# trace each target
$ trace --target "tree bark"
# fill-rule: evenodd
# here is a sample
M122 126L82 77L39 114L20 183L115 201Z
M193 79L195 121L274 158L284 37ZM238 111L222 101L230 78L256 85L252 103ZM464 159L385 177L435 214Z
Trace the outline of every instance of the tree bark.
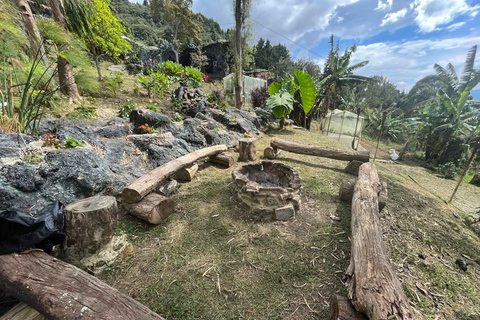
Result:
M155 189L164 179L172 175L180 169L193 163L202 158L210 156L227 150L226 145L217 145L195 151L167 163L151 171L135 181L130 185L123 189L121 196L124 201L128 203L133 203L138 202L149 193Z
M80 100L80 96L75 80L74 76L73 67L67 60L60 56L57 56L57 64L60 87L62 92L68 95L69 99L68 103L77 102ZM62 0L50 0L50 5L52 9L53 19L58 23L66 30L68 31L66 20L64 13Z
M33 251L26 254L12 254L0 256L0 290L7 292L37 310L49 320L72 320L85 319L108 320L157 320L165 319L156 314L143 305L85 272L74 266L52 257L43 252Z
M339 192L339 196L340 200L346 202L351 203L353 198L354 188L356 183L356 179L352 178L346 178L342 180ZM386 205L388 198L388 191L386 182L382 182L378 194L378 204L379 212L381 212Z
M228 152L223 152L219 154L210 157L209 160L210 162L218 164L225 167L230 167L236 163L239 157L239 154L235 152L230 152L226 151Z
M352 204L351 225L352 235L350 264L346 273L347 279L348 296L357 311L366 314L370 320L400 319L405 320L412 320L416 317L403 290L402 286L391 265L388 258L385 245L382 238L382 231L379 218L378 195L381 186L374 163L365 163L360 167L358 180L355 186Z
M103 79L101 72L101 70L99 60L99 56L95 53L93 53L93 57L95 62L96 67L99 81L102 81Z
M160 185L156 191L157 193L166 197L169 197L174 191L180 187L180 183L177 180L173 179L165 179Z
M65 214L65 248L68 255L72 255L79 258L93 254L111 241L116 229L118 212L116 198L112 196L95 196L67 205L64 210Z
M158 224L160 223L174 212L174 203L171 199L156 193L151 193L141 200L140 202L131 204L127 203L124 204L124 208L128 211L128 213L140 219L148 222L152 224Z
M270 143L272 148L291 152L293 153L310 155L334 159L338 160L349 161L356 160L364 162L368 162L370 158L370 151L348 151L344 150L321 147L310 145L306 145L283 140L276 138L272 138Z
M235 105L237 109L242 109L243 105L242 92L243 64L242 39L242 35L243 21L242 17L243 15L242 8L242 4L244 0L234 0L235 8L234 12L235 20L235 45L236 53L235 62L236 66L235 75L235 85L234 83L235 91Z
M346 172L350 174L358 176L359 167L364 163L362 161L354 160L352 161L350 161L345 169L345 173Z
M175 175L177 179L178 180L182 182L191 182L194 176L198 170L198 164L193 164L192 166L186 167L183 168L176 172Z
M255 161L256 159L256 143L255 145L256 139L254 138L242 138L244 139L239 139L239 161Z
M368 320L364 315L357 312L351 303L347 298L335 295L333 295L330 300L330 307L331 315L329 320Z

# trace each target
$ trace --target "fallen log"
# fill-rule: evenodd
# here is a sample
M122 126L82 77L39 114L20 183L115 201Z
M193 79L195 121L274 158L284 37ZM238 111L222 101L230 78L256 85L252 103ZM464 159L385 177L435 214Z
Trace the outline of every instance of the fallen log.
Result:
M121 195L124 201L130 203L138 202L157 187L161 181L170 176L182 168L190 165L202 158L210 156L227 150L226 145L217 145L195 151L171 161L153 170L136 180L130 185L124 188Z
M351 240L351 255L350 264L346 273L348 296L357 311L366 314L370 320L400 319L405 320L415 319L415 315L404 292L401 284L390 263L386 252L386 248L382 238L382 231L379 218L378 195L381 186L374 163L365 163L360 167L358 180L354 189L352 205L351 224L352 235Z
M238 153L234 152L222 152L222 153L212 156L209 159L210 162L215 163L221 165L225 167L230 167L237 162L239 155Z
M340 200L350 203L352 202L355 184L356 184L356 179L346 178L342 180L339 192L339 196ZM378 202L379 212L381 212L386 205L388 198L388 191L386 182L381 182L381 186L379 190L378 197Z
M345 173L346 172L353 175L358 176L358 172L359 168L363 163L362 161L355 160L351 160L353 161L350 161L345 169Z
M198 164L196 164L196 163L191 166L187 167L185 167L181 169L175 173L175 177L178 178L176 179L182 182L191 182L194 176L198 170Z
M111 241L117 226L117 218L118 212L116 198L112 196L95 196L72 203L66 206L64 210L65 216L65 239L64 248L68 256L75 256L79 258L95 253Z
M279 149L293 153L310 155L322 157L339 160L348 161L357 160L363 162L368 162L370 158L370 151L348 151L339 149L335 149L310 145L306 145L288 141L276 138L272 138L270 144L273 149Z
M32 251L26 254L12 254L0 256L0 290L7 292L36 310L50 320L72 320L85 319L108 320L159 320L163 318L150 310L145 306L78 268L39 251Z
M126 211L130 214L140 219L148 222L152 224L158 224L165 219L174 212L174 204L171 199L156 193L152 193L143 198L139 203L124 203L123 205Z
M365 315L358 313L353 306L348 298L340 296L333 295L330 300L330 307L331 315L329 320L367 320Z
M254 138L242 138L244 139L239 139L239 161L255 161L256 159L256 143L255 145L256 139Z

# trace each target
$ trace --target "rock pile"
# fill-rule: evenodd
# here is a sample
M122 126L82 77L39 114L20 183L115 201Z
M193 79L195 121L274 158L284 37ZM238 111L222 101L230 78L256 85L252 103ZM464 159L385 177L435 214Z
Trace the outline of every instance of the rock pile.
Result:
M191 110L195 112L194 117L188 117L182 122L174 122L165 114L144 109L136 109L130 114L130 119L114 118L104 121L84 122L65 118L59 119L47 118L42 121L38 137L21 134L0 134L0 210L16 210L33 213L58 199L65 205L94 195L119 193L124 187L154 168L188 153L210 145L224 144L233 147L245 132L260 133L261 127L273 119L260 110L250 112L234 109L224 112L210 108L200 100ZM86 146L72 149L57 149L42 146L41 137L45 134L52 134L63 143L68 137L86 142ZM146 123L158 130L159 134L140 136L136 134L139 126ZM35 153L40 163L28 163L29 155Z

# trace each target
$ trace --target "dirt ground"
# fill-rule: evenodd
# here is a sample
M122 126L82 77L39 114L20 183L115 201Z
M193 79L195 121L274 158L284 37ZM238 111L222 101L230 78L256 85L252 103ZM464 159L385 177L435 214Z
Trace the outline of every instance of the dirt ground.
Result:
M224 169L204 163L192 182L184 184L172 198L176 204L176 212L159 226L150 226L126 215L120 223L119 232L127 232L135 250L121 262L111 267L101 276L105 281L169 319L327 319L329 314L329 297L334 293L345 295L343 275L348 265L350 250L350 206L339 201L337 194L342 180L347 174L343 172L346 162L292 154L284 152L275 160L293 167L299 171L303 185L301 209L294 218L286 222L255 222L235 201L231 172L234 168ZM480 188L462 184L453 206L444 204L455 182L436 177L423 168L383 162L376 162L380 178L389 184L389 200L381 215L384 237L392 264L403 284L411 304L428 319L480 319L480 235L465 224L464 217L480 204ZM257 142L257 154L259 158L273 136L304 143L348 149L346 145L315 132L290 129L282 132L272 131ZM461 271L454 263L459 258L468 261L468 272ZM336 221L330 218L336 216L342 220ZM382 152L389 151L382 145Z

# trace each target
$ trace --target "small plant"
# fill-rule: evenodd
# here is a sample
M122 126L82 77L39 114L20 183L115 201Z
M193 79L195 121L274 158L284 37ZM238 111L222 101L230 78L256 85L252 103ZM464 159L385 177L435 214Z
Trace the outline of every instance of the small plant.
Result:
M70 117L88 119L95 119L97 116L96 108L92 106L87 106L82 104L80 105L74 109L74 112L70 113L68 116Z
M147 109L155 112L159 112L159 111L158 107L157 107L153 105L148 105L144 107Z
M139 75L137 79L138 79L138 82L139 86L145 89L146 89L148 97L151 98L156 86L156 80L154 77L148 76L143 76Z
M26 154L23 159L26 162L32 164L37 164L43 161L43 157L39 154L34 152L32 153Z
M203 79L202 76L200 69L188 66L186 67L185 68L185 81L187 86L196 88L199 87Z
M263 107L265 103L270 96L268 90L266 86L262 86L256 88L252 90L250 94L253 108L259 108Z
M116 77L111 77L105 76L105 78L104 82L110 91L112 91L115 97L116 97L116 91L120 88L124 81L122 77L121 78L122 73L118 73L114 76Z
M92 97L93 96L89 96L87 97L87 101L88 101L92 104L96 103L96 98Z
M83 147L87 145L86 144L76 139L70 138L67 137L66 142L65 140L63 148L68 149L79 147Z
M173 121L180 122L178 121L183 121L184 119L177 111L173 116L173 118L172 116Z
M252 136L252 132L245 132L244 134L244 138L251 138Z
M119 107L119 110L118 114L120 118L121 117L128 118L133 110L137 107L137 105L130 102L128 102L123 105Z
M218 109L224 111L227 107L227 105L225 101L223 93L219 90L215 90L207 96L207 100L212 108Z
M206 83L210 83L213 82L210 76L204 73L202 73L202 77L204 82Z
M174 110L174 111L182 107L182 100L180 99L176 99L173 95L170 100L172 110Z
M139 129L142 134L154 133L159 132L154 128L149 126L148 123L144 123L146 124L140 126Z
M61 147L60 141L50 134L45 134L42 139L43 141L42 147L53 147L57 149Z
M176 63L172 61L163 61L159 66L159 68L160 72L169 77L176 78L180 78L184 72L184 67L180 64Z
M447 162L447 163L439 165L436 170L440 177L447 179L454 179L457 172L457 168L455 164L452 162Z

